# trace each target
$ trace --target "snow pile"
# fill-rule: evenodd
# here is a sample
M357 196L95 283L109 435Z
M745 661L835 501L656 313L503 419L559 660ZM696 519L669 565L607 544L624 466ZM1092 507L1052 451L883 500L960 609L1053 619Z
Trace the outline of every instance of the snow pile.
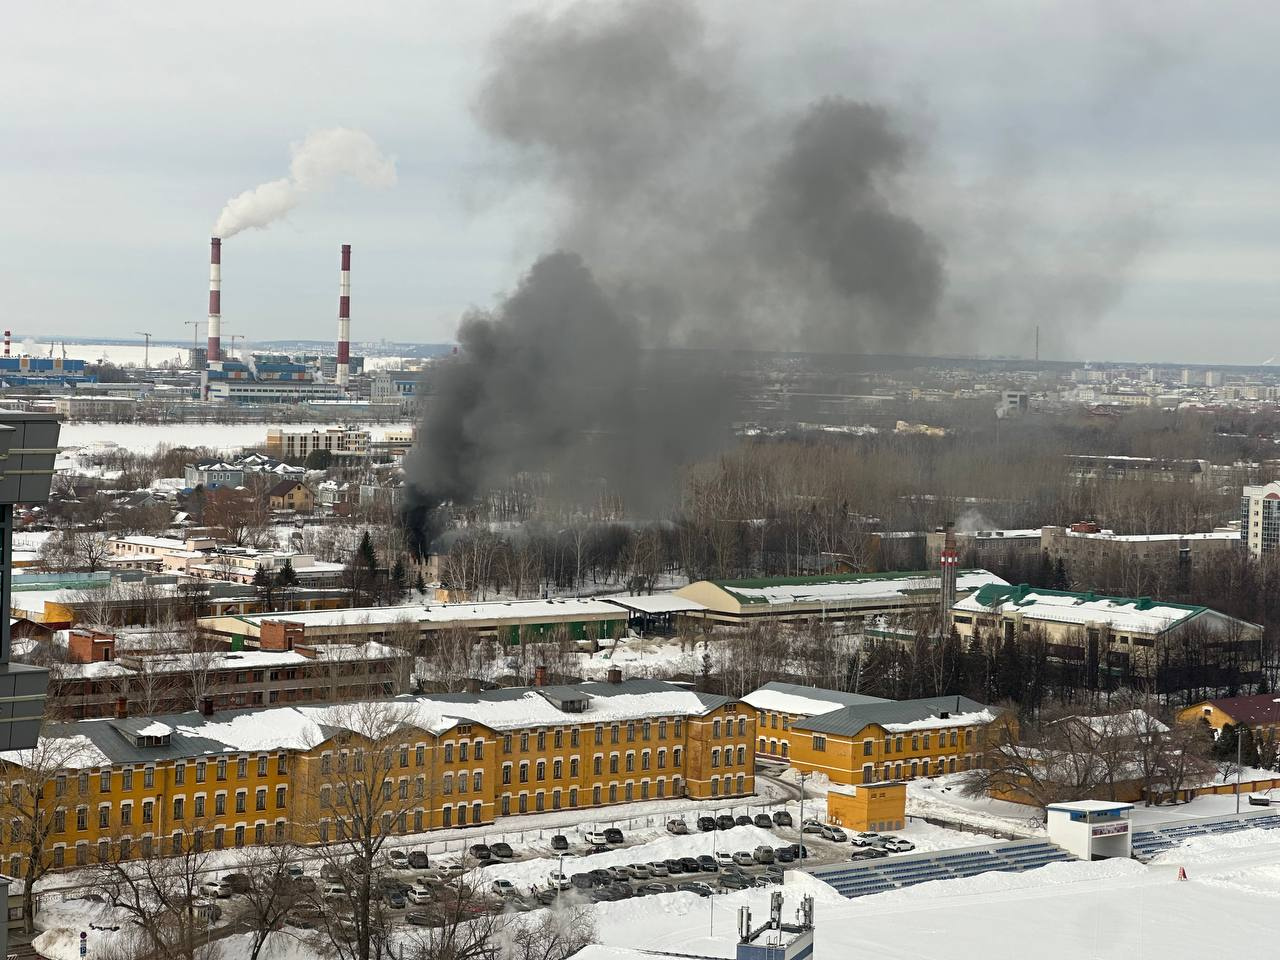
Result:
M173 730L170 726L158 721L154 721L145 727L135 732L138 737L161 737L171 735Z

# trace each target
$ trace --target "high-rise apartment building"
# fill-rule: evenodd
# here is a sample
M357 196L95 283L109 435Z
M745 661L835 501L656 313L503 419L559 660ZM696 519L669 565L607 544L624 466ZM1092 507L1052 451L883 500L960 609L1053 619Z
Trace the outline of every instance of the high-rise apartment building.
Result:
M1241 501L1241 540L1253 556L1258 557L1276 551L1280 546L1280 481L1273 481L1264 485L1244 486Z

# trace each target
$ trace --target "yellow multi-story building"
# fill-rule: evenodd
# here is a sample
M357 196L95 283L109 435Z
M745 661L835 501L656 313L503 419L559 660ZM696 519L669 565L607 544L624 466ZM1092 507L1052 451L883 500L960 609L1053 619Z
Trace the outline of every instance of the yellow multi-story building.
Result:
M898 781L968 770L980 765L990 725L1004 721L1001 712L965 697L952 696L851 706L796 720L790 726L790 764L803 772L818 772L838 784L869 784L885 781Z
M882 698L779 681L771 681L741 698L743 702L757 711L757 755L787 761L790 756L791 729L793 724L804 718L823 714L845 707L893 702Z
M615 670L606 682L410 697L322 706L294 706L220 712L207 710L160 717L87 720L48 726L38 750L0 754L0 813L12 826L0 834L0 855L10 874L22 877L32 850L22 819L39 807L50 824L41 855L53 868L170 849L223 849L283 840L310 843L339 840L363 817L369 829L402 836L445 827L492 823L496 817L547 810L595 807L648 799L737 797L754 793L755 716L732 698L692 691L660 681L623 679ZM39 804L28 802L38 788Z

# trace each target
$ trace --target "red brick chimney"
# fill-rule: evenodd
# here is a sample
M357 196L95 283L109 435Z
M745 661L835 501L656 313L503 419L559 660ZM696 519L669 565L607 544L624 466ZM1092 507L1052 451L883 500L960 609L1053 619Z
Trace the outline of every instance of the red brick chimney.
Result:
M535 667L534 686L538 687L542 687L546 685L547 673L545 665L539 665Z
M118 696L115 701L115 709L114 714L116 719L124 719L128 717L128 699L124 696Z
M214 712L214 697L206 695L201 698L200 705L200 711L203 716L212 716Z

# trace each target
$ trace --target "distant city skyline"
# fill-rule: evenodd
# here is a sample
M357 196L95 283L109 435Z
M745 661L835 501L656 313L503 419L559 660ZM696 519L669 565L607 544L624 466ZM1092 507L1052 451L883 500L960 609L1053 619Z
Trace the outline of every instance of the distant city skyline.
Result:
M213 9L142 2L125 7L30 5L15 11L0 42L1 121L8 135L0 142L0 310L16 341L51 335L126 338L139 329L182 344L205 313L208 236L226 200L287 171L290 144L331 125L364 130L397 162L398 185L378 191L343 182L265 231L248 230L226 242L223 264L224 338L325 340L336 323L338 246L353 243L353 341L452 342L459 317L509 291L553 237L557 198L512 175L516 161L484 137L471 114L491 38L520 4L480 0L466 4L309 4L305 10L230 2ZM1115 289L1084 293L1085 303L1054 318L1038 306L1000 342L973 337L962 313L949 314L922 355L1031 355L1036 321L1041 321L1044 358L1256 365L1280 353L1271 312L1280 304L1280 221L1275 219L1269 93L1279 76L1280 10L1261 6L1234 20L1205 5L1177 3L1142 9L1070 3L845 3L804 0L781 7L754 0L737 6L699 5L762 95L788 106L830 93L891 103L911 116L927 143L927 162L914 186L945 222L949 202L1013 195L1045 221L1017 225L1029 255L1058 266L1059 300L1081 297L1079 276L1113 248L1126 251ZM984 233L959 230L946 237L950 288L970 291L967 309L981 313Z

